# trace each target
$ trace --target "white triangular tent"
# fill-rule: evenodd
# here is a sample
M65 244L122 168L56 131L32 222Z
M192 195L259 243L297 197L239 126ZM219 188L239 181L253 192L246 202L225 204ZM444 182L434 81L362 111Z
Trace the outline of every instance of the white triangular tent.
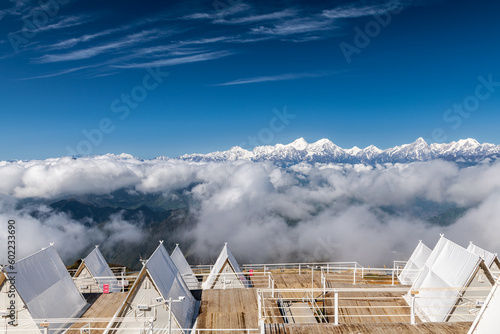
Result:
M500 326L500 320L499 316L500 312L500 287L498 279L495 285L488 296L483 305L480 311L469 330L468 334L485 334L498 333Z
M471 321L478 310L477 305L486 299L495 281L481 257L441 236L432 252L405 298L411 306L411 292L417 293L415 300L416 313L423 322Z
M0 310L4 310L10 301L9 290L15 289L18 326L5 328L10 329L14 329L16 333L24 333L29 334L40 333L44 330L38 325L46 320L50 326L50 333L61 333L72 325L72 319L79 318L89 306L74 284L66 268L54 248L50 246L15 263L15 273L10 274L3 272L0 282ZM15 280L14 288L10 286L9 278Z
M429 248L420 240L418 244L404 268L401 273L398 277L400 284L405 285L412 285L417 277L428 258L433 251Z
M498 272L500 271L500 262L498 258L496 253L492 253L473 244L472 240L467 249L475 254L479 255L479 256L483 257L486 266L491 270L489 271Z
M251 281L247 280L245 276L242 272L236 260L229 249L226 243L215 263L209 275L202 285L202 289L218 289L241 288L246 288L251 287Z
M85 293L90 293L103 292L103 284L109 284L109 292L120 292L121 290L117 279L110 268L99 249L97 245L80 264L75 275L73 276L74 281L80 292Z
M189 290L162 243L159 246L144 265L126 299L116 315L120 320L113 320L110 327L109 333L131 333L134 328L138 334L142 330L147 331L152 327L156 329L151 333L160 334L168 333L169 317L168 300L172 298L171 327L174 333L180 333L180 329L190 329L192 325L197 303ZM184 297L181 301L177 301L180 297Z
M190 266L181 250L177 244L174 250L170 256L173 262L179 271L186 284L190 290L200 289L200 284L198 280L194 274Z

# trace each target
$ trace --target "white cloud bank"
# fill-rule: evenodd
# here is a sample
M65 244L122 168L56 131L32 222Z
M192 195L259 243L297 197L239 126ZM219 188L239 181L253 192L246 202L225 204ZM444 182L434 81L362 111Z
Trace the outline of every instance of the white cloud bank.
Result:
M45 218L33 218L26 209L15 209L16 200L33 197L55 200L62 197L89 194L108 194L124 187L139 193L162 193L169 195L176 190L182 190L192 203L190 210L198 222L193 229L183 233L184 239L192 241L192 251L215 258L225 241L229 242L232 250L242 261L347 260L360 262L365 265L388 264L393 260L408 256L421 238L432 248L441 232L465 246L469 240L493 252L500 250L500 240L495 236L500 234L500 162L459 169L454 163L439 161L405 164L389 164L372 167L363 165L316 165L300 164L285 170L270 164L241 161L218 163L195 163L176 160L149 160L123 159L108 155L89 158L64 158L24 162L0 162L0 218L3 223L13 216L19 222L20 250L33 251L54 240L58 249L67 252L66 259L102 239L104 234L111 233L113 242L141 242L141 226L114 216L106 231L87 228L65 215L46 209ZM387 215L379 207L402 207L417 200L424 200L436 203L473 207L453 225L446 227L432 227L426 222L411 214ZM5 240L6 227L0 231L0 240Z

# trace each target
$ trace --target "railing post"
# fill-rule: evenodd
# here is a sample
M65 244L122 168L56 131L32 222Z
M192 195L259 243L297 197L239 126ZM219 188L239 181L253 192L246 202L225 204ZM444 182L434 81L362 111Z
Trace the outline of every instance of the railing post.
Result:
M392 271L392 285L394 285L394 277L395 279L394 268Z
M262 293L262 291L258 291L257 293L258 301L258 318L259 316L258 325L260 330L260 334L265 334L264 315L262 311L262 303L264 303Z
M362 267L362 277L364 280L364 267Z
M338 299L338 291L335 290L334 297L334 324L337 325L339 324L339 314L338 310L339 306Z
M269 275L268 278L268 288L271 288L271 275Z
M272 298L274 298L274 281L273 279L271 287L272 291Z
M301 265L299 262L299 276L301 273Z
M355 286L356 282L356 267L353 272L354 273L353 278L353 283Z
M411 296L411 324L414 325L415 325L416 321L415 323L415 296L413 293Z

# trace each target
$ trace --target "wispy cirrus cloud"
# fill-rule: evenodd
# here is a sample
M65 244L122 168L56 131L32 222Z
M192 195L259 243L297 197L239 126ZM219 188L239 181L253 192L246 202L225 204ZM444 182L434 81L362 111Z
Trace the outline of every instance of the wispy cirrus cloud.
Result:
M125 48L155 40L166 35L167 32L156 29L152 29L129 35L117 41L113 41L108 43L84 49L76 50L71 52L59 54L51 54L45 55L35 60L38 63L48 63L68 61L79 60L91 58L106 52L119 50Z
M39 27L39 28L33 31L34 32L39 32L56 30L69 28L72 27L81 25L89 22L93 20L89 17L84 15L80 16L73 16L65 17L54 23Z
M309 73L295 73L283 74L271 76L265 76L239 79L224 83L213 85L214 86L223 86L238 85L247 84L268 82L283 81L293 80L305 78L313 78L327 76L333 74L330 72L313 72Z
M133 63L120 65L115 65L112 67L128 69L129 68L146 68L151 67L172 66L189 63L201 62L205 61L218 59L232 55L235 53L228 51L214 51L212 52L207 52L183 57L179 57L160 59L148 62L137 63Z
M49 50L61 50L71 48L81 43L88 42L100 37L104 37L112 34L128 30L133 26L127 25L117 28L109 29L99 32L92 34L86 34L79 37L70 38L44 47L42 48Z
M68 74L87 69L92 68L99 66L100 65L92 65L88 66L85 66L67 69L55 73L44 75L24 78L18 79L23 81L26 80L31 80L49 78L63 75Z
M12 15L16 16L21 15L30 9L32 5L30 0L9 0L12 5L10 8L3 10L4 15Z
M260 34L278 36L284 36L300 34L307 33L311 33L330 30L334 28L333 22L330 20L323 20L316 18L297 18L279 23L274 25L270 27L261 26L251 29L252 34Z
M214 23L235 24L245 24L259 22L263 21L276 20L292 17L298 16L298 11L290 9L286 9L281 11L265 14L248 16L230 19L231 20L219 19L214 21Z
M322 16L330 19L349 18L365 17L366 16L381 15L390 11L395 10L403 6L402 2L398 0L394 0L387 2L368 5L354 6L356 5L342 6L332 9L322 11Z
M223 18L229 16L245 12L251 9L251 6L244 3L240 3L223 9L217 10L207 13L206 12L202 13L200 12L187 15L182 17L182 19L195 20L215 20Z

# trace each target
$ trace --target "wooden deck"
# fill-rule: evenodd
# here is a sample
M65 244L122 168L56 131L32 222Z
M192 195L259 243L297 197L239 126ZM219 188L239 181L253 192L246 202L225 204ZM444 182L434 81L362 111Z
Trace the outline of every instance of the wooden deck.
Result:
M392 324L388 323L382 324L353 324L349 325L345 324L336 326L329 324L309 324L267 325L265 333L268 334L466 334L471 326L472 322L461 322L459 323L424 323L415 325L405 324Z
M197 328L202 329L256 329L258 326L258 310L256 289L230 289L226 290L203 290L199 314L197 322ZM212 331L203 331L204 334L212 334ZM223 333L233 333L228 330ZM234 332L240 334L242 332Z
M410 323L410 308L402 296L402 292L343 292L339 294L339 323L344 324L371 323ZM327 293L325 304L326 308L325 313L330 323L334 323L334 306L333 293ZM417 316L415 321L420 322Z
M66 333L69 334L80 334L80 328L90 323L91 328L105 328L110 322L92 322L91 318L107 318L111 319L119 309L128 294L126 293L119 293L101 294L97 293L93 294L84 294L88 303L92 304L82 316L79 321L72 325ZM95 330L91 329L91 334L100 334L104 332L104 330ZM89 318L88 322L84 321Z

